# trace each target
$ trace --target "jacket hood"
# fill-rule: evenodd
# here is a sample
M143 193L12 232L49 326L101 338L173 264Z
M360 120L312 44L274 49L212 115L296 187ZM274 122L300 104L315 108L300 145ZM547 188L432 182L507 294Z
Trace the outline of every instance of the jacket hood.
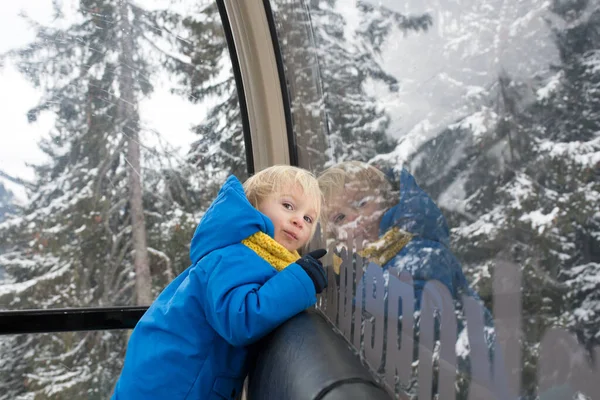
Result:
M190 257L193 264L212 251L240 242L256 232L261 231L273 238L274 228L270 219L251 205L245 194L241 182L234 176L230 176L222 186L216 198L205 213L196 229L191 242Z
M432 199L419 187L414 178L408 171L403 168L399 173L400 179L400 198L398 204L388 210L382 218L380 225L380 236L392 227L396 226L417 236L436 241L449 248L449 229L446 221L440 210Z

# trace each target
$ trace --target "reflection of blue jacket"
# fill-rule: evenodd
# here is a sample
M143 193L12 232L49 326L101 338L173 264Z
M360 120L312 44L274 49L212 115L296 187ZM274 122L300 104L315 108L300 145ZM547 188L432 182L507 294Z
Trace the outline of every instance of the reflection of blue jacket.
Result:
M203 217L192 239L190 253L192 265L167 286L137 324L130 339L123 369L112 399L117 400L155 399L182 400L234 398L239 393L247 371L248 345L260 339L286 320L314 304L317 296L312 281L296 262L279 272L240 241L261 230L273 237L274 230L272 222L249 203L238 180L231 176L221 189L217 197Z
M458 261L449 249L449 229L445 219L440 210L431 198L419 187L414 178L408 171L402 169L400 176L400 199L397 205L388 210L382 218L380 225L380 236L393 227L397 227L414 235L413 239L393 258L383 266L384 270L395 267L398 271L409 271L413 277L416 303L415 308L420 310L421 295L426 282L434 279L439 281L447 287L454 299L460 299L462 294L476 295L469 286Z
M447 287L453 299L460 302L464 294L479 300L477 293L470 287L459 262L450 250L449 245L449 229L446 221L440 210L431 198L419 187L414 178L408 171L402 169L400 173L400 198L398 204L388 210L384 215L380 224L380 236L393 227L397 227L414 235L411 241L407 243L397 255L383 265L384 271L394 267L399 272L408 271L413 278L415 301L415 310L420 310L422 293L426 282L432 280L437 280ZM485 339L490 356L494 356L495 335L490 332L493 327L493 319L488 310L484 308L483 313L486 332ZM506 376L504 371L499 371L496 377L497 389L501 394L499 398L510 398L505 394L506 386ZM471 367L464 366L464 359L459 365L459 369L463 371ZM459 320L458 329L462 330L464 326L463 322ZM496 352L501 364L502 356L501 352Z

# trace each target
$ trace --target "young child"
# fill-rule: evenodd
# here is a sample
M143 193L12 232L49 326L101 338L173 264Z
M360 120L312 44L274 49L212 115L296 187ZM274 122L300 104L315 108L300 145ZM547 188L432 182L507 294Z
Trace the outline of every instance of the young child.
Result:
M326 274L319 260L326 250L316 250L300 258L297 251L310 241L319 220L322 198L316 178L309 171L289 166L274 166L257 173L242 184L233 176L229 177L200 222L191 241L191 266L166 287L137 324L130 338L123 368L112 398L116 400L155 399L179 400L237 398L248 370L248 346L263 337L285 321L314 304L317 296L327 285Z

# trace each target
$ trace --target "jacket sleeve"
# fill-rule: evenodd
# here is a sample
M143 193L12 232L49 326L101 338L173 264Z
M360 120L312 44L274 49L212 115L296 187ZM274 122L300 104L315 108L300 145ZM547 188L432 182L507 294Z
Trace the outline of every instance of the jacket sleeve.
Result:
M256 256L246 254L238 256L227 256L226 260L220 256L216 259L208 261L215 264L204 277L196 276L204 282L207 322L228 342L234 346L245 346L258 340L290 318L314 304L316 300L316 293L312 281L298 264L293 263L278 273L271 266Z

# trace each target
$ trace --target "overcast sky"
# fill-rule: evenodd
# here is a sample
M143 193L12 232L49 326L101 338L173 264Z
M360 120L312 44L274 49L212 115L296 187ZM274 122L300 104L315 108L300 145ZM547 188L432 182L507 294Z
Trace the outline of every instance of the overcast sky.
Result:
M45 113L36 123L27 123L26 112L37 104L42 92L36 89L9 63L0 68L0 117L2 121L2 140L0 148L0 170L13 176L25 179L33 179L33 170L26 163L39 163L46 158L37 145L38 141L52 129L54 118L51 113ZM157 85L153 96L141 104L140 110L142 122L145 126L161 133L163 138L172 145L180 149L179 154L184 155L195 136L189 131L191 126L200 122L205 114L205 107L201 105L194 105L183 99L168 92L168 87ZM0 53L26 45L34 39L34 35L23 19L19 17L20 12L24 11L37 22L52 23L52 0L20 0L16 2L3 2L3 10L0 14ZM25 194L19 186L0 178L0 181L22 198ZM152 146L155 139L146 136L144 144Z
M41 95L9 64L0 67L0 115L2 122L2 144L0 148L0 170L12 175L28 179L32 178L32 173L25 163L38 161L44 157L37 148L36 143L43 131L48 131L53 119L49 116L45 116L38 122L34 124L27 124L26 111L34 105ZM18 2L4 2L3 11L0 15L0 53L4 53L14 47L22 46L33 39L33 34L22 19L17 17L21 9L26 9L32 17L38 20L44 20L50 13L51 1L22 0ZM12 190L18 190L18 186L2 181Z

